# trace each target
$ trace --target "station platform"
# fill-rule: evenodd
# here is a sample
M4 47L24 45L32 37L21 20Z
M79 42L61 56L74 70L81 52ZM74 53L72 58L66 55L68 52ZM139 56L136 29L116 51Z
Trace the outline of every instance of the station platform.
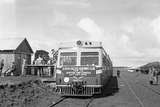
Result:
M160 97L160 82L156 85L150 85L149 80L149 75L140 73L141 72L135 72L121 71L121 74L119 79L117 76L118 88L119 88L117 92L116 92L111 95L105 95L101 97L95 99L93 103L90 105L93 107L98 107L96 106L103 107L159 107L160 103L159 101ZM114 76L116 76L116 72L114 72ZM113 84L115 84L114 82ZM106 91L108 91L107 89Z

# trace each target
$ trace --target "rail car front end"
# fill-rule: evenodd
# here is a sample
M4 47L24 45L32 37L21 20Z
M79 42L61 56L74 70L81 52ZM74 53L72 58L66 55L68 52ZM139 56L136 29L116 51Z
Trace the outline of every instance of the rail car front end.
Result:
M112 63L108 55L107 55L100 42L92 42L76 41L78 42L72 44L70 43L61 45L58 52L58 58L56 70L56 86L61 95L66 96L91 96L95 94L100 94L102 91L103 86L107 83L109 79L112 75Z

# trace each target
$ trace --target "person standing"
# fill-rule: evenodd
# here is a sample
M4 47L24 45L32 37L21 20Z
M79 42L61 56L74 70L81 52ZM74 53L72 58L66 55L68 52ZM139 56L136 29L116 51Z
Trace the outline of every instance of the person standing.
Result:
M120 77L120 70L117 70L117 77Z
M3 58L0 62L0 77L2 75L2 71L4 66L4 60Z
M153 68L149 68L149 82L152 86L154 79L153 72Z
M10 71L11 75L15 75L16 67L16 66L15 62L12 62L11 69Z
M21 75L24 75L22 76L26 75L25 68L24 68L26 63L26 59L23 59L22 64L22 71Z
M51 66L51 59L49 59L47 63L49 65L48 70L48 76L51 76L51 69L50 64Z
M154 67L153 67L149 69L150 77L150 82L151 86L153 83L158 84L158 74L157 76L158 72Z
M36 59L35 64L36 65L38 65L38 70L37 68L38 72L38 76L42 76L42 72L44 71L42 71L43 69L43 68L39 66L43 66L42 65L43 58L42 60L41 56L40 56Z
M154 73L155 77L155 83L158 84L158 72L155 68L155 75Z

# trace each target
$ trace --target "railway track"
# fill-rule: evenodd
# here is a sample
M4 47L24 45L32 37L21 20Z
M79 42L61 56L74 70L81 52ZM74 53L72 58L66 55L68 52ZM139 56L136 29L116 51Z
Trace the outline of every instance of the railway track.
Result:
M134 90L133 88L132 90L132 86L126 81L128 80L125 80L125 76L123 74L123 77L121 79L126 83L130 90L137 100L139 102L140 106L141 107L145 107L142 99L139 98L139 97ZM136 84L147 89L152 92L156 94L156 95L160 95L160 90L156 89L153 87L145 84L138 81L134 83Z
M48 106L49 107L54 107L60 104L65 100L69 98L66 97L62 97L59 99L54 103ZM92 102L94 99L94 97L90 97L92 98L88 99L88 102L87 100L84 107L89 107Z
M134 91L129 83L122 77L123 78L121 78L124 83L126 83L126 84L130 91L136 99L138 102L140 106L141 107L145 107L143 102L141 100L137 95L135 91Z
M94 99L94 97L91 97L89 101L87 102L85 107L89 107L92 102Z

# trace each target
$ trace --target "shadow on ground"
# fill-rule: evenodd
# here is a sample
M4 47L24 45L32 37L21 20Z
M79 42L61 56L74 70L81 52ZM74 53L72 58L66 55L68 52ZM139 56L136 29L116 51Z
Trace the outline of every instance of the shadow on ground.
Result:
M113 95L118 92L119 88L118 87L118 81L116 76L112 77L109 81L104 87L101 94L100 95L96 95L93 97L98 98L105 97Z

